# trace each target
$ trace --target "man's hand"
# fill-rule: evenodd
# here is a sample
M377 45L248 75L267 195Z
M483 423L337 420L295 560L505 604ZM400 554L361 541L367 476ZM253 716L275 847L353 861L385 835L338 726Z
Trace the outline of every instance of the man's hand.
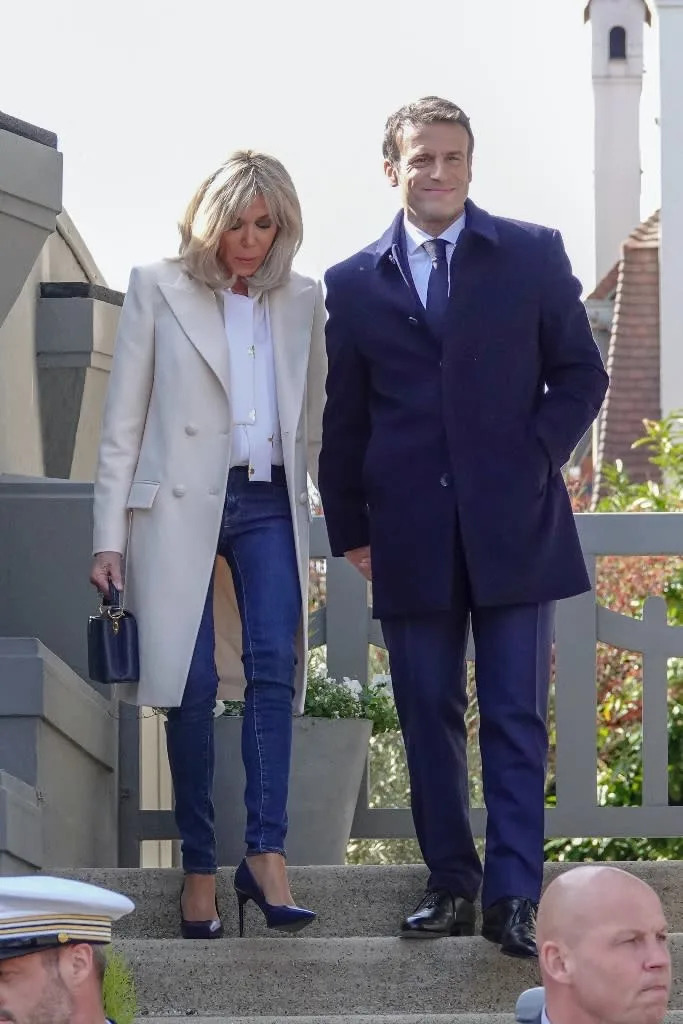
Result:
M370 546L359 547L345 552L345 556L350 562L368 581L372 581L371 553Z
M90 582L94 584L101 593L106 596L109 594L109 580L119 590L123 590L123 556L118 552L105 551L96 553L93 559L90 576Z

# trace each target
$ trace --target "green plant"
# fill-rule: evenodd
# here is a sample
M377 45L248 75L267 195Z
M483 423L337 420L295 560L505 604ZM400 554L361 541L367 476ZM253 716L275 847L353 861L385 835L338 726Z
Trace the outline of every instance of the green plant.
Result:
M598 511L680 511L683 507L683 410L677 410L660 421L643 420L644 434L631 447L648 449L650 462L655 468L651 478L642 482L632 482L621 460L603 467L602 474L606 492L598 504Z
M400 729L393 697L382 684L373 682L363 685L358 681L347 678L339 681L327 676L321 654L315 650L310 653L304 711L304 715L332 719L368 719L373 723L373 735L396 731ZM243 716L244 705L243 701L225 701L223 714L230 716Z
M103 984L103 997L105 1016L119 1024L132 1024L137 1014L137 1001L132 973L125 959L119 954L108 948L107 953L107 962Z

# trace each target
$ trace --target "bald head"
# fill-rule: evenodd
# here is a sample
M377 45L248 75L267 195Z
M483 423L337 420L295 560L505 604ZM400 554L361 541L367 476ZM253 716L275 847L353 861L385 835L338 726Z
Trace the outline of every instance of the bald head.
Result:
M603 1021L613 1024L659 1024L666 1011L670 981L670 964L664 915L657 895L645 882L623 870L605 865L584 865L568 871L555 879L542 896L537 919L537 941L541 971L545 987L549 1019L554 1024L571 1021L575 1024Z
M537 920L537 939L539 946L548 939L559 938L572 945L586 930L603 922L606 918L617 919L633 899L662 914L660 901L649 885L630 873L612 866L595 864L579 866L560 875L549 885L540 903Z

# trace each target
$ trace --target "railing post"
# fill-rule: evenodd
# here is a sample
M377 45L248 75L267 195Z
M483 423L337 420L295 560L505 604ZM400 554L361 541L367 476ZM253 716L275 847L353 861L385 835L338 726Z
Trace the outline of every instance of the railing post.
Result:
M139 833L140 811L140 736L139 707L126 703L118 702L119 724L119 867L140 867L140 840Z
M667 672L669 655L665 642L667 627L667 602L661 597L651 597L645 601L641 630L644 638L642 644L642 807L668 807L668 685Z
M340 558L327 558L327 607L326 616L327 662L328 674L340 681L345 676L357 679L363 685L367 684L369 653L368 640L369 632L368 585L361 575L347 560Z
M557 818L566 821L566 815L597 806L596 764L597 760L597 725L596 652L597 634L595 594L591 592L560 602L557 609L555 668L556 754L556 772ZM590 579L595 582L595 555L591 552L585 552Z

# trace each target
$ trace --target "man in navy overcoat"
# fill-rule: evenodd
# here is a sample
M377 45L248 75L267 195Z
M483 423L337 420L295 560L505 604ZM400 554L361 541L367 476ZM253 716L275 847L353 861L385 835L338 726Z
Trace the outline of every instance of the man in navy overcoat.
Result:
M474 139L468 118L452 103L431 96L403 108L387 120L384 141L385 172L402 197L403 208L382 238L326 273L329 371L319 481L332 552L346 557L373 583L373 615L380 619L390 659L393 688L407 752L416 833L430 873L426 895L401 927L405 938L474 934L474 900L482 884L483 934L513 956L535 956L535 915L542 882L546 721L555 602L590 589L561 468L599 411L608 382L560 236L555 230L492 216L468 200ZM465 653L470 620L475 644L484 793L488 815L484 874L469 827L465 716Z

